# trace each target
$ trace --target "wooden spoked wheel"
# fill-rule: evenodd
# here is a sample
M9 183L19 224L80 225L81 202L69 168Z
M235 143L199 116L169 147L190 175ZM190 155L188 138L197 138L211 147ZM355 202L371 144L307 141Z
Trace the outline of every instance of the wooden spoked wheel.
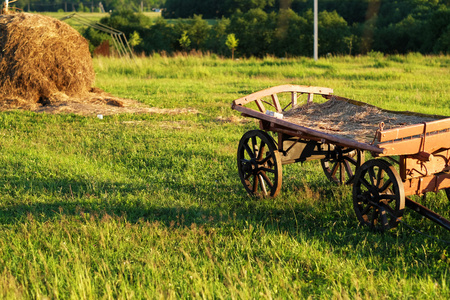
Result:
M327 157L320 160L322 168L326 176L330 181L339 185L347 184L352 184L357 170L361 165L364 161L364 154L361 150L355 149L344 149L337 147L333 152L332 150L333 157Z
M388 230L397 226L402 217L405 205L405 195L402 180L393 166L385 160L379 159L370 160L363 164L357 171L353 184L353 204L356 215L361 224L366 225L375 230L380 231Z
M265 132L260 130L253 130L244 134L239 143L237 155L237 160L239 175L242 182L247 192L253 196L264 197L268 196L273 197L277 196L281 188L282 180L282 169L280 155L272 137Z

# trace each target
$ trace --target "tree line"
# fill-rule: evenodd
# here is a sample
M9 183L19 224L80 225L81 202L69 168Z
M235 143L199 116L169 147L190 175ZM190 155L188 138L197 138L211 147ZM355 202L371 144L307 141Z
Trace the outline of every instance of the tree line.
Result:
M137 12L144 8L144 11L149 11L155 8L161 8L165 5L165 0L98 0L94 1L84 0L18 0L10 4L10 5L15 7L24 12L58 12L56 11L65 12L101 12L101 8L106 12L117 10L129 9Z
M311 56L313 49L313 21L312 0L166 0L162 18L151 19L129 10L116 10L100 22L124 32L134 48L135 52L149 54L156 52L197 51L210 52L225 56L235 55L242 57L273 55L280 57L297 56ZM428 54L450 53L450 15L449 0L404 0L400 1L388 0L346 0L334 1L319 0L319 55L352 55L365 54L372 51L388 54L402 54L413 52ZM91 29L87 29L83 34L89 39L94 47L105 37ZM230 34L235 38L232 49L229 42Z

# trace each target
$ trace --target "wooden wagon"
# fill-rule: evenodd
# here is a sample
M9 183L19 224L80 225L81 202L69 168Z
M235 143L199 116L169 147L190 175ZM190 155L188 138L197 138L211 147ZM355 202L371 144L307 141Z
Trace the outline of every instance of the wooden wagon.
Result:
M282 85L259 91L233 101L232 108L240 112L245 116L259 119L260 129L246 132L238 143L237 162L239 175L245 189L250 195L275 197L279 193L282 183L282 165L319 159L324 172L328 179L338 184L353 184L353 206L358 220L363 224L377 230L386 230L397 226L401 220L405 205L449 230L450 222L436 213L407 197L445 190L450 199L450 118L442 116L382 110L365 103L333 95L333 90L329 88L291 85ZM366 109L371 108L399 117L411 118L410 122L401 122L390 128L383 122L371 126L371 135L364 133L364 137L345 134L345 130L333 128L329 125L318 122L305 122L308 118L308 109L312 104L314 95L328 99L328 107L342 103L346 105L337 110L335 119L344 124L353 119L364 122L364 115L360 117L351 115L344 120L339 120L339 112L347 112L354 107ZM304 121L294 122L289 118L289 113L298 110ZM364 152L370 152L373 158L364 162Z

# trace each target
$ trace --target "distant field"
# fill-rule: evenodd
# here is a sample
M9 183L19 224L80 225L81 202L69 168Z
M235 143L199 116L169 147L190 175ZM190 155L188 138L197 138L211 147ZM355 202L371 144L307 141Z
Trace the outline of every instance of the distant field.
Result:
M450 233L410 210L406 210L403 223L396 229L384 234L374 233L358 224L352 206L351 186L334 186L326 179L318 161L283 166L283 188L276 199L254 199L247 196L240 182L236 166L236 151L240 138L246 131L258 128L258 123L230 109L233 100L258 90L281 84L313 85L333 88L335 94L394 110L405 110L450 116L450 57L413 54L405 56L383 56L377 52L364 57L328 57L316 62L310 58L280 59L274 58L229 60L214 56L155 56L137 59L132 63L116 58L95 58L96 86L117 96L135 99L149 106L161 108L192 108L199 112L180 114L122 114L103 118L29 113L21 110L0 113L1 156L0 201L0 299L92 298L121 299L164 298L275 299L449 299L450 293L448 240ZM425 204L450 219L450 201L441 193L429 195ZM423 231L426 235L419 233L410 227Z
M66 12L41 12L43 13L38 13L40 14L50 16L57 19L61 19L71 15L75 13L75 14L81 18L89 20L91 22L97 22L101 19L105 17L109 16L109 13L100 13ZM81 27L85 27L85 25L73 19L68 18L64 21L73 27L77 29ZM144 12L143 14L148 17L152 18L156 18L161 16L161 12Z

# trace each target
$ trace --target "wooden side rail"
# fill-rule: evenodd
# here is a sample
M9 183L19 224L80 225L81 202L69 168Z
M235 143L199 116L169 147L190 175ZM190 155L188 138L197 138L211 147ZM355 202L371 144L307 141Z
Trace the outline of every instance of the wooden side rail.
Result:
M445 131L449 131L450 127L450 117L445 119L439 120L418 124L396 128L379 132L377 138L379 142L383 142L410 137L426 134L429 134L434 132Z
M383 149L383 155L409 155L421 153L426 154L430 154L440 149L450 149L450 118L439 120L392 129L384 131L379 131L377 134L377 140L380 142L377 146Z
M275 108L276 112L280 113L284 111L288 106L295 107L297 104L298 94L308 94L308 103L313 101L313 94L326 95L331 95L334 89L322 87L307 86L293 85L280 85L256 92L233 101L233 107L238 106L243 106L254 101L260 111L264 113L266 110L264 103L268 104ZM289 91L291 94L291 100L290 105L283 108L280 104L277 94L282 93L288 93ZM272 104L262 100L262 98L271 96Z

